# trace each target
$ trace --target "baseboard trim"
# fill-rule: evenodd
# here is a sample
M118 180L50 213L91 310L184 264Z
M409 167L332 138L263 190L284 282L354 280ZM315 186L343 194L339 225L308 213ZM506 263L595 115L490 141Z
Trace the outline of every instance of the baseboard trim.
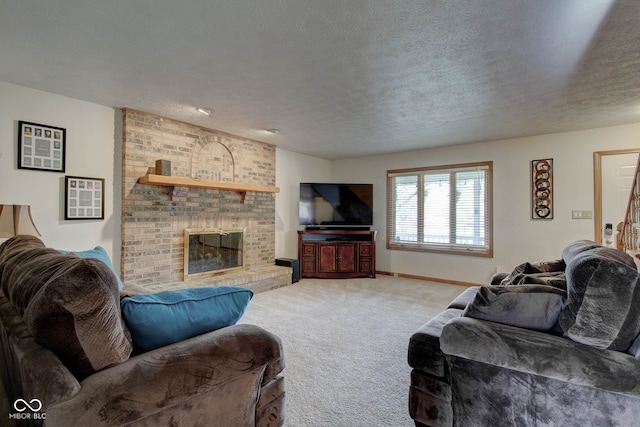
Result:
M448 279L437 278L425 276L414 275L401 273L397 273L384 271L376 270L376 273L382 275L392 276L419 280L436 282L441 283L450 284L469 287L470 286L481 286L483 285L475 283L459 281Z

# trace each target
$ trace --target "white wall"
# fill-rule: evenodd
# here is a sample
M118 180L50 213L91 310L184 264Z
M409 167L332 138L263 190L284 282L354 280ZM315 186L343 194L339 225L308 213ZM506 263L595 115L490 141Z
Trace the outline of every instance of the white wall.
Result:
M276 194L276 241L275 250L276 258L298 258L297 249L297 230L305 228L299 225L298 211L299 193L299 182L331 182L331 161L296 153L286 150L276 149L276 186L280 188L280 192Z
M103 246L112 257L115 267L119 269L120 237L120 215L114 213L114 145L115 113L113 108L98 105L6 83L0 81L0 203L31 205L34 221L41 234L41 238L47 246L72 250L90 249L97 245ZM65 128L67 132L66 163L65 173L17 169L17 146L18 124L19 120ZM105 220L64 220L64 175L86 177L105 178Z
M495 270L506 271L523 262L559 259L564 245L578 239L594 239L594 220L571 220L571 210L594 210L593 151L640 147L640 124L546 135L392 154L334 161L332 165L331 179L335 182L370 182L374 184L374 228L378 230L377 263L378 270L476 283L486 283ZM487 258L402 251L390 251L386 249L386 170L413 167L473 162L491 160L494 164L494 258ZM531 159L554 158L554 219L549 221L530 220L530 182L529 175Z

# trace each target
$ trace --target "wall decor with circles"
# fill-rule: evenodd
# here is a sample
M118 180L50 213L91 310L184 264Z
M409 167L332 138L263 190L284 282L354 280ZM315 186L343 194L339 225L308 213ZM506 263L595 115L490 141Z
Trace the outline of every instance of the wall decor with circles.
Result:
M531 178L532 188L531 192L532 200L532 208L531 206L532 219L543 219L548 220L553 219L553 159L540 159L531 161Z

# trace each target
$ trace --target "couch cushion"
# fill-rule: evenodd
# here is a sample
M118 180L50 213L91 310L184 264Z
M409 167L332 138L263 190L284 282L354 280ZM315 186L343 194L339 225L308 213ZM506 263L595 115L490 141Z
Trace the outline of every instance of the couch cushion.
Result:
M44 243L37 237L28 235L18 235L3 242L0 246L0 284L1 284L8 280L5 274L5 267L9 265L16 265L14 264L7 264L14 257L21 254L25 249L37 248L44 249L45 247ZM9 269L7 274L13 274L13 270Z
M624 264L637 271L637 267L632 257L624 252L613 248L602 246L592 241L586 240L578 240L566 246L562 254L563 259L567 265L578 256L582 256L586 253L592 255L596 255L616 261Z
M33 247L37 247L42 248L46 247L42 241L37 237L29 235L18 235L4 241L0 246L0 264L3 260L3 257L11 253L15 253L15 251L19 249L23 249Z
M123 284L118 274L115 270L108 254L104 248L100 246L97 246L92 249L81 251L72 251L62 250L58 249L58 251L64 254L72 254L77 256L81 258L93 258L98 259L105 263L112 271L117 279L119 291L123 289Z
M600 255L593 255L589 250L575 256L567 266L567 281L568 301L559 318L559 324L565 335L575 341L601 348L623 351L628 349L640 331L640 273L625 263Z
M441 348L445 355L466 359L476 364L477 369L469 372L480 376L485 367L494 366L506 370L518 371L542 377L553 378L567 383L580 384L588 387L592 390L599 389L640 397L640 362L629 355L618 351L603 350L592 346L579 344L563 337L506 325L497 324L464 317L455 318L445 326L441 335ZM525 387L537 387L533 378L524 384ZM564 399L554 404L571 405L571 399ZM507 383L488 382L496 388L502 388ZM585 424L569 424L576 427ZM611 425L606 423L590 425ZM589 390L583 391L590 395Z
M474 298L467 306L464 311L463 316L470 317L535 330L549 330L555 325L566 298L566 291L551 286L543 285L519 285L517 286L483 286L479 289Z
M563 250L562 254L562 258L567 265L570 262L578 255L583 252L593 249L601 247L602 245L596 243L596 242L588 240L577 240L567 245Z
M565 289L565 276L564 271L566 266L563 260L548 261L533 263L526 262L516 266L512 272L504 277L499 284L507 286L529 284L549 285L561 289Z
M121 306L124 319L131 332L134 345L138 351L147 351L234 324L240 319L253 295L252 291L246 288L229 286L219 286L215 287L205 287L166 291L153 294L145 294L121 298Z
M118 284L113 272L101 261L94 259L83 259L35 245L27 245L26 248L15 246L6 253L1 251L3 259L1 280L3 292L20 313L34 338L53 351L77 378L81 379L101 369L128 360L132 347L125 334L118 303Z

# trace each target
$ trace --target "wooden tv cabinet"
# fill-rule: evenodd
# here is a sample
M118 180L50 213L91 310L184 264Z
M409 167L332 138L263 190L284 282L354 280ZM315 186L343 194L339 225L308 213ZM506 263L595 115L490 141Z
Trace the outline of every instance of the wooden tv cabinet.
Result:
M300 277L305 278L343 278L366 277L375 278L375 249L376 231L351 230L305 230L298 232L298 252L300 268Z

